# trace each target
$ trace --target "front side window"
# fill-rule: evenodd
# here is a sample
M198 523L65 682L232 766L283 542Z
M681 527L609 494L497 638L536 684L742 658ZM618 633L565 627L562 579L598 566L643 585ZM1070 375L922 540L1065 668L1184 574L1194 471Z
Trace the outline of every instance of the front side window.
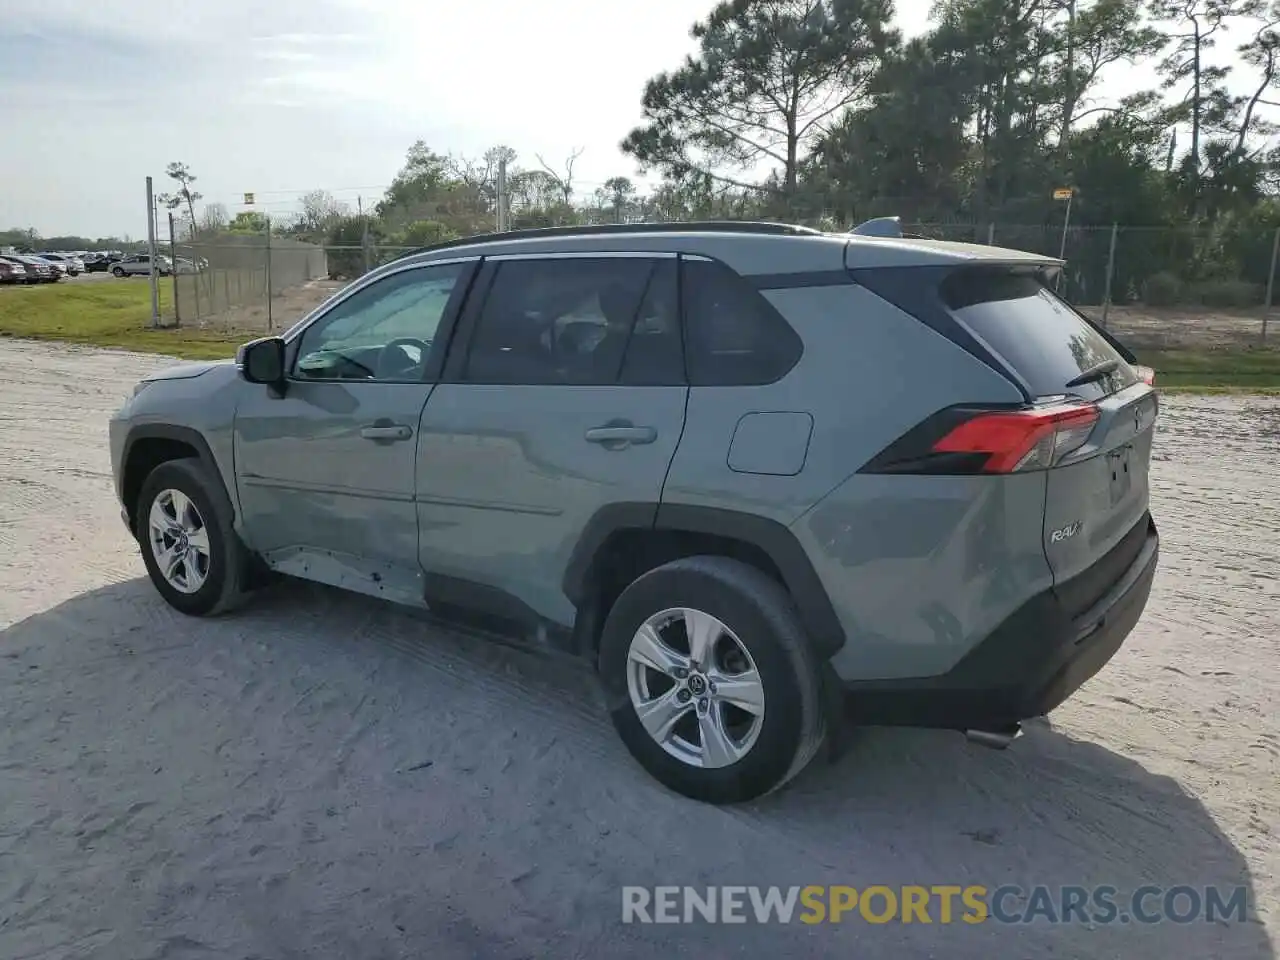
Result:
M463 379L473 383L606 385L620 382L633 330L643 315L646 337L676 330L671 309L664 320L662 297L646 297L652 283L671 284L674 302L674 275L660 269L665 261L640 257L567 257L500 262L479 316ZM643 365L646 358L638 352L632 365ZM636 375L643 379L651 374L642 368Z
M300 379L418 382L424 378L438 331L452 295L468 264L444 264L407 270L387 276L346 298L302 333L293 377Z

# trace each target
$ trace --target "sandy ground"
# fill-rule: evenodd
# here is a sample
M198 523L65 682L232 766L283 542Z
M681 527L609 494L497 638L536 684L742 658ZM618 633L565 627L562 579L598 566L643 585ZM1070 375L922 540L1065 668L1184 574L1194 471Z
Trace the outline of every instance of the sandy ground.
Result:
M1271 958L1280 921L1280 589L1280 401L1170 398L1164 411L1154 468L1154 509L1164 535L1162 565L1146 617L1114 662L1059 711L1002 754L935 731L861 730L838 765L815 764L785 792L734 810L700 806L663 791L633 764L608 726L589 675L563 662L434 630L393 607L297 583L278 587L229 620L193 621L171 612L152 590L118 517L110 482L104 418L158 359L6 341L0 351L0 958L31 958L481 958L686 956ZM1065 884L1247 886L1252 911L1244 924L958 925L625 926L620 923L621 885L706 884Z
M269 316L265 297L245 298L244 302L213 315L202 316L196 323L198 327L259 334L272 330L282 331L348 285L346 282L317 279L286 289L272 300Z
M1157 308L1140 305L1111 306L1104 321L1108 328L1133 349L1210 348L1242 348L1256 347L1264 343L1272 347L1280 345L1280 311L1273 311L1267 318L1266 340L1263 340L1263 323L1266 312L1262 308L1233 310L1190 307ZM1099 322L1103 322L1101 307L1086 306L1080 309Z

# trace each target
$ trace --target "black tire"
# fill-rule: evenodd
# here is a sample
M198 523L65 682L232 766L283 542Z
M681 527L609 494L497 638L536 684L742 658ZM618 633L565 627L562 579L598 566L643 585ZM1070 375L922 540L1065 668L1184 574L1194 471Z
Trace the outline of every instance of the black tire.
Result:
M777 581L751 565L716 555L680 559L645 573L626 588L609 613L600 639L599 668L614 725L630 752L651 775L671 789L693 799L716 804L736 803L762 796L786 784L816 756L826 735L820 680L820 663L806 636L790 596ZM691 607L713 615L734 632L754 661L764 687L765 711L758 738L744 758L724 768L701 768L686 763L664 750L641 725L627 689L627 663L632 637L649 616L674 607Z
M119 278L125 278L125 271L121 268L117 266L112 269L111 271L114 277Z
M250 566L247 552L234 531L220 483L198 459L188 458L164 462L155 468L143 483L138 502L135 525L140 549L151 581L166 602L181 612L193 616L212 616L232 610L244 599ZM160 494L172 488L186 495L198 511L209 540L209 568L204 584L196 592L184 593L171 585L160 570L150 542L148 519L153 503Z

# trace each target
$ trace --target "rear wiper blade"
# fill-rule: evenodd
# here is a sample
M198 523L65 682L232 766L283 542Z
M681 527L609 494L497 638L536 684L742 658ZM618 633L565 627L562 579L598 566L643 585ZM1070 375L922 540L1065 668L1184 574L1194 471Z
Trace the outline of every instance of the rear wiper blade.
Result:
M1098 381L1116 371L1120 365L1120 361L1116 359L1111 359L1102 362L1088 369L1066 383L1065 388L1071 388Z

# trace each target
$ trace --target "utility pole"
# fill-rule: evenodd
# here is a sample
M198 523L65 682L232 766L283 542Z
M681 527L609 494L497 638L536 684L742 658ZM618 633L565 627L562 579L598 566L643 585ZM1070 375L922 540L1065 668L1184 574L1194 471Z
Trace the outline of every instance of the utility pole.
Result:
M158 275L157 266L156 221L156 211L153 188L153 180L151 176L146 176L146 185L147 217L148 231L149 270L151 310L151 318L150 325L154 328L160 326Z
M267 328L269 332L273 331L273 288L272 265L272 248L271 244L272 234L271 218L269 213L266 217L266 243L265 247L266 275L267 317Z

